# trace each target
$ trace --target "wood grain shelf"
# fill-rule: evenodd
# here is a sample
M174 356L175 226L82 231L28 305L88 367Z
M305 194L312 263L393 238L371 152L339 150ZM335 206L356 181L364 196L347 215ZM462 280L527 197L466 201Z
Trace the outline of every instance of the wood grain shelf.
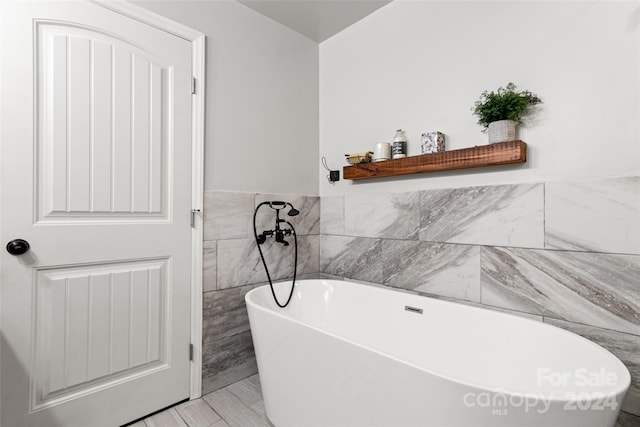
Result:
M362 163L343 167L343 179L358 180L421 173L473 168L520 163L526 162L526 152L527 144L520 140L512 141L472 147L461 149L414 156L377 162Z

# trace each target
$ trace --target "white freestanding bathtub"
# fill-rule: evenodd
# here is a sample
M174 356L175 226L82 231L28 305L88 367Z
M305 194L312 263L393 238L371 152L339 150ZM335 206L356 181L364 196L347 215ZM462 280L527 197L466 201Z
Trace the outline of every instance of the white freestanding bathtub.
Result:
M283 310L275 306L268 286L256 288L245 295L267 415L276 427L376 427L481 427L613 427L630 382L629 372L619 360L605 349L575 334L533 320L389 289L333 280L306 280L298 282L291 304ZM290 282L275 283L276 292L283 301L288 294Z

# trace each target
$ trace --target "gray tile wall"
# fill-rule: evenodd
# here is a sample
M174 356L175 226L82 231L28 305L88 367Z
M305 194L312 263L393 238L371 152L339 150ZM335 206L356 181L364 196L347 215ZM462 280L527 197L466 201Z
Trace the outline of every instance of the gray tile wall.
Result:
M257 373L257 369L244 298L248 291L268 281L258 253L253 235L253 213L256 206L265 200L281 200L291 202L301 213L295 217L287 217L285 208L281 217L291 222L295 227L299 242L298 263L298 278L317 277L319 268L320 226L320 201L318 197L231 192L205 191L203 269L204 290L203 313L203 395ZM293 237L289 237L290 246L285 247L269 239L263 246L263 251L268 264L272 280L283 280L293 276ZM260 210L257 219L258 232L274 228L275 212L264 205Z
M640 425L640 176L573 182L557 182L431 190L416 192L322 197L321 203L320 272L325 275L401 288L471 304L480 304L488 308L531 316L582 335L606 347L626 364L632 375L632 386L624 403L620 425Z

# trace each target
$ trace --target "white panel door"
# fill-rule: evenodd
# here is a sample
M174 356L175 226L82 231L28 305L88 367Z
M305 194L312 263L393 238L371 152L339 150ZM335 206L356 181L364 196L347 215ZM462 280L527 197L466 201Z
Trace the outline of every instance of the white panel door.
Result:
M1 426L6 427L31 426L117 426L189 397L190 288L191 248L191 42L87 1L0 2L0 155L1 317L0 330ZM23 255L10 255L4 246L14 239L26 239L32 248Z

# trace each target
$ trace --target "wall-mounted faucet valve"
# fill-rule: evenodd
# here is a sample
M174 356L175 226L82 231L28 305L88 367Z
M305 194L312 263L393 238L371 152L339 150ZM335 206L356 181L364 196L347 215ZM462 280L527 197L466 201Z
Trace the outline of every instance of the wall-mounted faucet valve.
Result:
M289 246L289 243L285 240L285 236L291 236L293 232L292 228L281 228L280 223L287 223L292 227L288 221L279 217L280 210L284 209L287 205L291 207L288 213L289 216L295 216L299 214L299 211L292 206L290 202L275 201L270 202L263 202L263 204L267 204L276 211L276 216L274 229L270 230L266 230L261 233L256 235L256 240L258 244L262 244L266 242L267 237L275 237L275 242L281 243L285 246Z
M287 236L291 236L293 233L292 229L288 228L282 229L278 227L277 229L273 230L266 230L259 234L258 235L257 240L258 244L262 244L266 242L267 237L275 237L275 242L281 243L285 246L288 246L290 244L284 239L286 235Z

